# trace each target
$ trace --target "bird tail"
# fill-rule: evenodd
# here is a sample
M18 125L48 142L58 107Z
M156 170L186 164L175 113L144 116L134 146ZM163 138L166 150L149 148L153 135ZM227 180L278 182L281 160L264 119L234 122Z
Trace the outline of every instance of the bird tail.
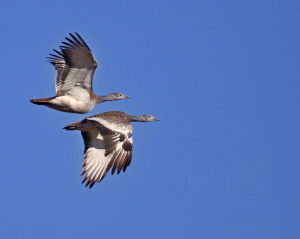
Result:
M55 97L51 97L49 98L35 99L31 99L30 102L34 104L41 105L49 105L49 101L50 101Z
M79 126L81 125L81 121L79 122L75 122L77 123L70 124L64 127L63 129L70 130L78 130L81 128Z

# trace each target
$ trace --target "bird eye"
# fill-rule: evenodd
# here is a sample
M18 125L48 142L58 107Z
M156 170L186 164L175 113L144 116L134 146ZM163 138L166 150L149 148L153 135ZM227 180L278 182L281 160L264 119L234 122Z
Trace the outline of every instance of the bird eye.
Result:
M123 94L119 94L120 98L122 95Z

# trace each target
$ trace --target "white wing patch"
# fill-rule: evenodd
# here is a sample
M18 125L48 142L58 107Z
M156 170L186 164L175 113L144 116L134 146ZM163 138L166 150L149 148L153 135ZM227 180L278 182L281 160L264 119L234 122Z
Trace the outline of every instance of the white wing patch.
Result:
M82 175L85 175L83 179L82 183L86 182L86 186L92 187L96 182L100 182L105 176L108 171L112 168L112 174L117 170L118 175L123 168L124 173L130 164L132 156L132 147L133 143L131 135L129 136L129 132L128 128L125 134L119 132L113 131L107 127L113 125L109 125L107 121L100 119L96 117L92 117L87 119L88 121L84 123L92 124L88 131L82 131L82 135L85 143L85 150L83 168ZM99 126L94 126L100 121L106 122L106 126L102 124L99 124Z
M112 156L112 155L105 156L105 148L103 138L100 133L99 133L95 131L89 132L82 132L83 137L85 142L86 148L84 156L85 159L83 164L83 168L82 175L85 174L85 175L82 182L84 183L87 180L86 186L88 186L92 187L95 182L99 182L102 180L106 173L106 169L109 162Z
M86 174L85 175L82 182L84 183L87 179L87 187L90 183L90 187L92 187L95 182L99 182L103 179L106 174L106 169L111 159L112 155L104 156L105 152L105 150L103 149L89 148L86 152L84 156L85 158L84 164L84 168L82 172L82 174Z
M89 69L84 69L70 68L66 77L60 85L59 91L66 92L70 90L75 86L85 88L83 89L90 90L92 87L92 79L94 71L95 70Z

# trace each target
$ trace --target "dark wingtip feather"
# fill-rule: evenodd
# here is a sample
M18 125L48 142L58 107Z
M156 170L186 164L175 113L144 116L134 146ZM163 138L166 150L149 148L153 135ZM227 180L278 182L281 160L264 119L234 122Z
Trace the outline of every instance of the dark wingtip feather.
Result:
M89 188L90 189L94 186L95 182L91 182L93 183L90 183Z
M64 55L62 53L55 49L52 49L53 51L62 57L64 57Z
M83 169L80 176L84 175L86 171L84 170L86 169Z
M76 36L77 36L84 46L85 47L90 50L89 46L87 44L80 35L76 32L75 31Z
M66 50L68 47L64 46L59 46L59 47L61 50L62 51Z
M115 172L116 168L116 164L115 163L111 172L111 174L112 176Z
M78 47L78 44L71 39L67 37L65 37L66 40L70 42L73 46L74 47Z
M64 42L64 41L60 43L67 45L69 47L75 47L73 45L67 42Z
M71 33L69 33L72 38L76 43L79 47L83 47L83 44Z
M87 179L87 177L85 176L82 181L82 185Z

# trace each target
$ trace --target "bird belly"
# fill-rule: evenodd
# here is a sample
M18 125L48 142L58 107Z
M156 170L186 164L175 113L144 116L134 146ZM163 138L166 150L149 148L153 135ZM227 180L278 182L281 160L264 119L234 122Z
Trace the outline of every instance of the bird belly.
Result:
M88 100L90 101L77 100L72 97L73 96L65 95L66 96L61 96L57 97L52 100L51 99L52 107L58 110L66 112L79 113L86 113L92 110L95 106L95 105L94 101Z

